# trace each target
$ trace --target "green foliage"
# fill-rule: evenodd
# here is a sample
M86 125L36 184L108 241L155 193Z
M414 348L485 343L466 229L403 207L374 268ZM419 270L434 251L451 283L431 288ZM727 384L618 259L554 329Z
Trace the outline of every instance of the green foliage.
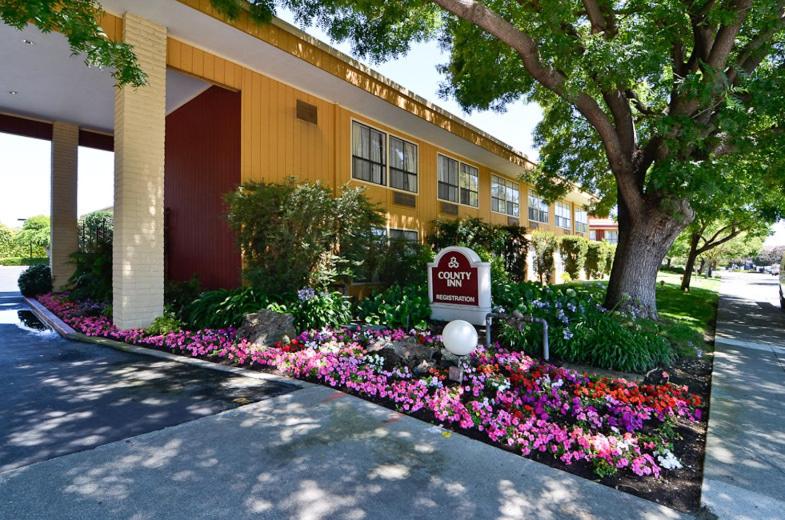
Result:
M179 320L187 320L186 312L189 305L197 299L202 292L201 286L198 278L194 276L191 280L184 282L166 280L164 286L164 303Z
M431 314L426 285L394 285L359 302L356 309L357 318L366 323L391 327L398 327L408 330L415 328L425 328Z
M380 282L389 285L393 284L408 285L423 285L427 283L427 264L433 260L434 256L433 252L429 246L402 239L392 239L380 253L379 271L377 277Z
M174 332L178 332L183 328L183 324L177 316L170 311L166 311L160 316L156 317L150 326L144 331L147 333L153 335L165 335Z
M327 327L336 327L349 324L352 319L352 312L350 300L340 292L311 292L307 288L302 292L308 292L307 296L300 297L287 303L273 303L267 306L271 310L292 314L296 327L298 331L313 329L317 330Z
M583 270L586 263L586 259L589 241L583 237L577 236L563 236L559 243L559 247L564 265L565 272L574 280L579 279L580 274Z
M49 246L50 238L50 221L49 216L39 215L28 218L24 223L21 230L15 234L14 239L16 249L21 256L35 257L42 257L47 256L47 250Z
M613 265L615 257L616 251L616 245L606 243L606 257L604 273L606 275L610 275Z
M534 269L538 276L541 283L549 283L552 278L555 267L554 258L558 243L558 239L553 233L542 231L536 231L532 233L532 243L534 250Z
M34 265L29 267L21 273L18 279L18 285L21 293L25 296L32 297L47 293L52 291L52 279L50 269L48 265Z
M374 228L382 227L383 220L377 208L368 201L361 189L345 187L337 197L327 187L312 183L295 184L292 178L285 184L248 183L241 186L226 197L229 208L228 220L237 237L247 264L245 275L251 285L264 294L278 294L290 299L301 287L314 287L321 291L327 289L339 279L353 279L359 272L368 253L379 238L373 235Z
M661 326L657 322L630 314L604 310L595 294L578 291L570 287L544 286L535 283L526 282L495 288L494 301L508 311L517 310L524 314L546 319L549 325L549 336L551 353L561 360L600 368L641 373L656 367L668 365L675 357L671 343L663 336ZM535 355L542 355L542 326L536 323L527 324L520 330L506 323L500 325L500 337L503 343L515 349L520 349Z
M50 259L46 258L37 258L15 257L5 257L0 259L0 266L22 266L43 264L48 265Z
M527 230L519 226L505 226L490 224L478 218L467 218L451 220L438 219L433 222L431 233L428 238L429 243L436 251L449 246L463 246L471 248L478 252L482 249L490 254L483 260L490 261L492 257L499 258L504 272L515 280L523 280L526 269L526 255L529 243L525 235Z
M30 22L44 33L59 32L65 36L74 55L84 54L86 66L110 70L118 85L143 86L146 82L146 75L140 66L131 46L125 43L111 41L99 24L101 11L101 4L95 0L36 0L14 1L0 1L0 19L7 24L21 30ZM66 60L68 56L63 55L61 59Z
M7 258L17 256L17 250L15 240L15 231L0 223L0 258Z
M185 307L184 313L187 318L185 322L191 329L238 327L242 324L245 315L256 312L266 307L270 300L256 289L248 287L234 290L222 289L203 292L200 296Z
M608 260L608 246L606 242L600 241L589 241L587 245L585 267L588 279L598 279L604 277L606 264Z
M112 300L113 268L113 217L110 212L96 211L83 216L78 222L79 232L79 250L71 255L71 260L75 267L74 272L68 281L68 289L74 299L83 300L93 300L107 303Z

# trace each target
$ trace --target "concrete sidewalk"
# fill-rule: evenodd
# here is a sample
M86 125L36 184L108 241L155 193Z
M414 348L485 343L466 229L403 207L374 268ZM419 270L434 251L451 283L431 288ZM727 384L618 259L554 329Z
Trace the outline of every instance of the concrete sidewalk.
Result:
M447 436L438 428L333 390L315 386L202 419L0 474L0 516L17 520L48 518L168 518L360 519L391 520L418 518L482 519L562 518L599 519L656 519L681 517L670 509L548 467L456 434Z
M703 503L721 518L765 520L785 518L785 314L779 309L776 277L764 274L726 273L723 277L718 315L709 423L702 495Z

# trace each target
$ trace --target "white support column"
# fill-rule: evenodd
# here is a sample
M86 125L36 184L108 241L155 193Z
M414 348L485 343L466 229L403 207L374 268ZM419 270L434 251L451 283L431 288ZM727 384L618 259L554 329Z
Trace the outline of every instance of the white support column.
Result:
M128 12L124 17L124 41L132 45L140 65L147 75L148 84L137 89L130 86L115 90L115 189L113 255L113 320L119 328L145 327L163 311L164 261L163 217L166 72L167 29Z
M78 151L79 129L76 125L54 121L51 148L51 154L50 261L54 290L63 290L74 269L69 256L78 249L77 204L78 164Z

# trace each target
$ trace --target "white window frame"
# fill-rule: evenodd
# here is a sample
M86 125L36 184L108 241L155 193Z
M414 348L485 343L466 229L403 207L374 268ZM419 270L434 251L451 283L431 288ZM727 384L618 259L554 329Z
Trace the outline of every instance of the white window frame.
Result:
M588 213L586 208L575 208L575 231L578 233L585 233L588 229Z
M557 227L568 230L572 229L572 212L571 203L562 201L557 201L554 206L555 223ZM562 214L566 209L567 216L560 214L560 209Z
M534 192L530 191L527 198L528 206L528 219L531 221L545 224L549 224L550 214L550 206L545 203L544 199ZM538 218L532 218L532 211L538 212L537 213ZM545 220L541 220L542 214L543 212L545 215ZM537 207L533 207L533 203L536 203ZM541 209L544 205L545 209Z
M491 174L491 212L516 218L520 218L520 184L514 181L505 178L495 174ZM503 192L503 198L496 197L494 194L494 184L502 186ZM506 211L494 210L494 200L500 200L499 208L503 204ZM509 194L508 190L513 190L517 192L517 202L509 199ZM509 205L515 205L515 211L511 213L507 209Z
M394 228L390 227L388 231L388 240L394 240L391 233L396 232L400 233L404 235L408 233L412 233L416 236L413 240L404 236L398 238L411 243L415 243L419 244L420 240L419 231L417 230L402 228Z
M480 193L480 170L479 166L468 163L444 153L438 152L436 159L436 180L437 200L476 209L479 209ZM457 201L446 199L441 197L439 192L440 180L440 157L457 163ZM476 181L477 185L476 198L476 205L469 204L462 202L462 190L467 190L470 194L475 192L463 186L462 179L464 166L476 170ZM471 194L468 199L471 200Z
M394 133L383 130L362 120L350 118L350 132L349 147L350 169L350 180L376 187L381 187L407 194L418 196L421 182L420 175L421 170L420 161L419 145L411 140ZM358 124L369 128L384 135L385 139L384 155L385 161L384 171L385 179L385 184L377 183L354 177L354 151L353 132L354 124ZM412 191L393 187L391 184L391 155L390 150L392 138L399 140L414 146L416 155L416 175L417 191Z

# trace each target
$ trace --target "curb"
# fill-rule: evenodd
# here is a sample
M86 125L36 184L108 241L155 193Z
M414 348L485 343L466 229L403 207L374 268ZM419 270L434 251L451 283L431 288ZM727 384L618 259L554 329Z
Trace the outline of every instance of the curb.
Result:
M25 302L30 306L32 311L39 319L65 339L78 342L98 345L129 353L151 357L193 366L209 370L217 371L254 379L290 384L301 388L319 387L323 386L292 378L244 368L216 363L197 358L188 357L125 343L105 338L89 336L78 332L64 322L36 300L24 297Z

